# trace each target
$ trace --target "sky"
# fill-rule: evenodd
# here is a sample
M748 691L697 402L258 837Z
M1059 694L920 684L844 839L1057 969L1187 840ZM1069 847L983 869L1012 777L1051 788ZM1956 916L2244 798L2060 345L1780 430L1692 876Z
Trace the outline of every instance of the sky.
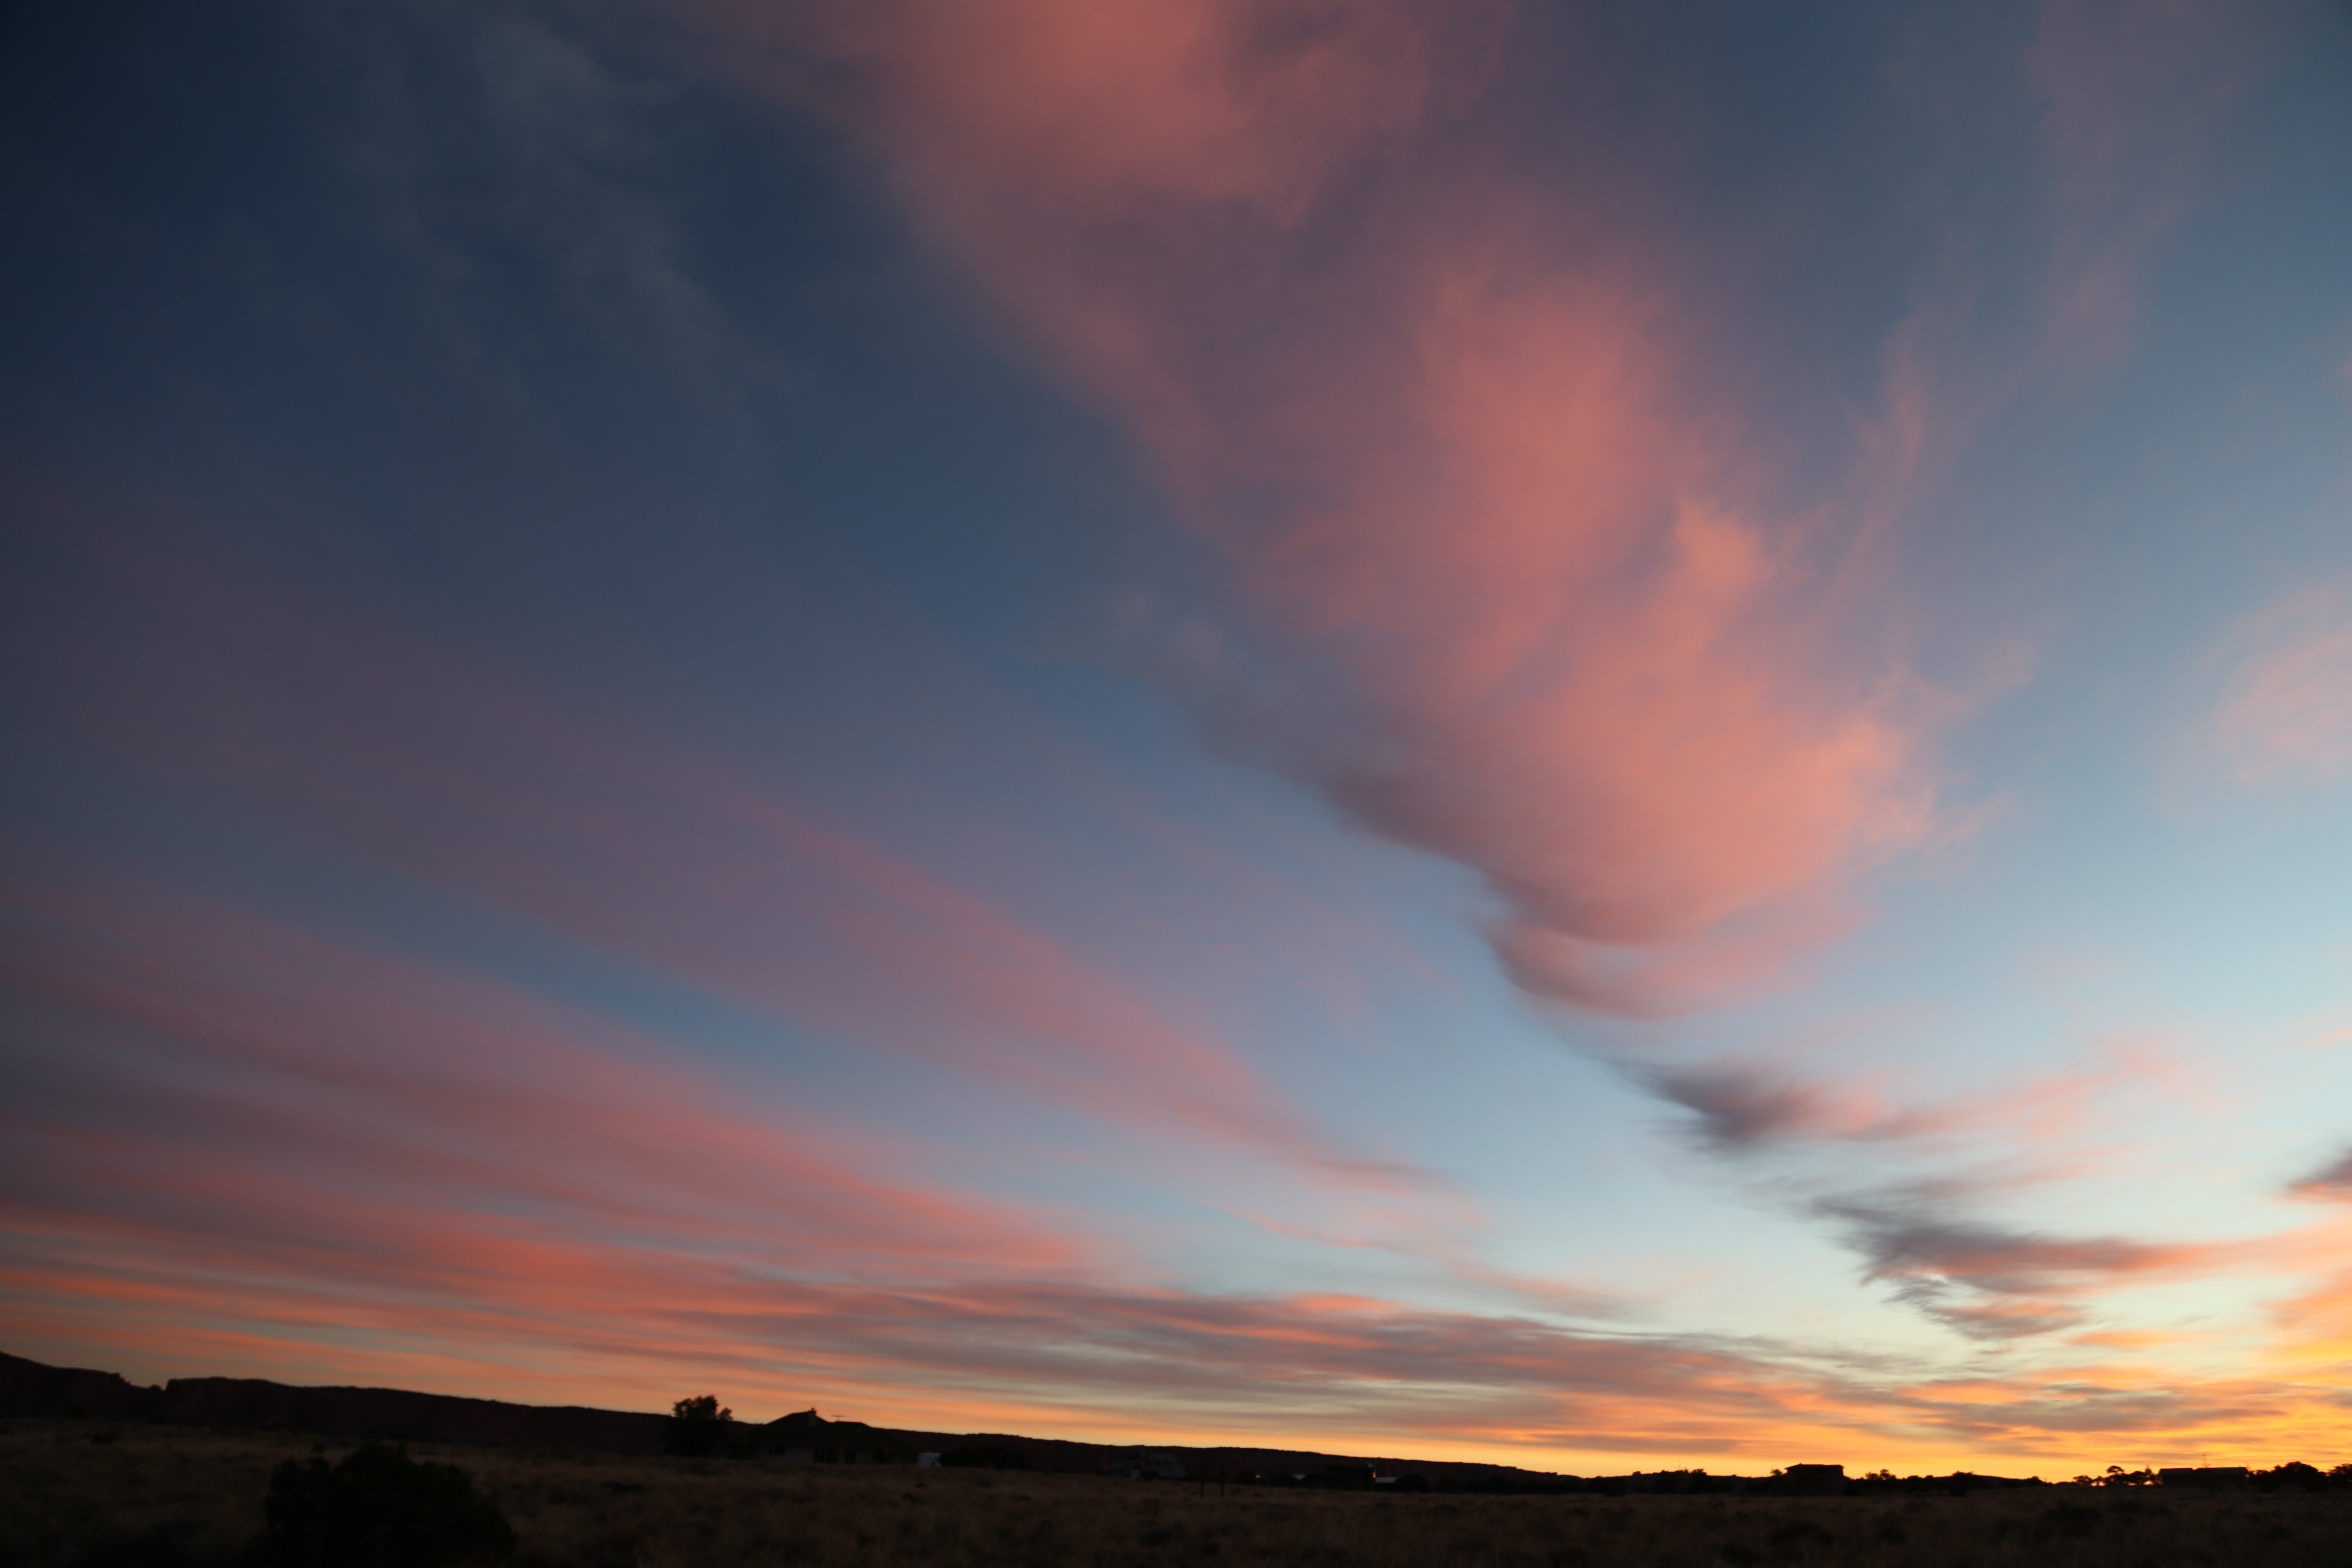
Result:
M1127 0L16 0L0 21L0 1350L133 1377L238 1375L646 1410L713 1391L743 1419L811 1407L888 1426L1491 1460L1575 1474L1831 1462L1906 1473L2352 1460L2352 7L2319 0L1996 0L1981 5Z

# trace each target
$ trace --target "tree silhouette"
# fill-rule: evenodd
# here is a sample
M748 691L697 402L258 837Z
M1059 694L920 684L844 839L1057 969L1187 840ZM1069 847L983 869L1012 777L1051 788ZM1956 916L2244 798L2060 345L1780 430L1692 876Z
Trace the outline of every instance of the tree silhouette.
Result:
M733 1422L731 1410L721 1407L714 1394L680 1399L674 1405L665 1436L665 1449L671 1454L690 1457L706 1457L726 1451Z

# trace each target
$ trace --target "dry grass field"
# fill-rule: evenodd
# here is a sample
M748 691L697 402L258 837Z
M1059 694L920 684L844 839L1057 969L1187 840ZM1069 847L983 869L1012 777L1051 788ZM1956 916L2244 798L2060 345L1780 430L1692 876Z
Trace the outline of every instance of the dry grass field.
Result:
M728 1564L858 1568L1008 1568L1131 1564L1138 1568L1461 1564L1516 1568L1720 1568L1766 1564L1943 1568L2340 1568L2352 1563L2352 1496L2210 1496L2055 1489L1946 1497L1815 1499L1389 1496L1237 1489L1223 1498L1188 1485L1085 1477L571 1457L416 1444L415 1455L465 1466L500 1503L520 1537L517 1568L688 1568ZM26 1420L0 1424L0 1563L14 1568L192 1568L235 1563L263 1523L261 1501L277 1464L314 1452L312 1440L292 1435Z

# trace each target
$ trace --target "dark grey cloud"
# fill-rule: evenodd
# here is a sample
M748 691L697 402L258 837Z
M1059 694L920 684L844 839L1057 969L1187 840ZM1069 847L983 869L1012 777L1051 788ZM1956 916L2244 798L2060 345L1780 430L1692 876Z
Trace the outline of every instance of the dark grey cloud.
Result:
M2333 1162L2290 1184L2288 1190L2292 1194L2352 1202L2352 1148L2347 1148L2345 1152Z
M2082 1322L2084 1312L2070 1298L2105 1280L2177 1267L2195 1254L2193 1247L2147 1243L2114 1237L2067 1237L2015 1229L1956 1214L1959 1194L1937 1186L1867 1197L1816 1199L1811 1211L1839 1226L1844 1240L1865 1260L1864 1279L1895 1284L1895 1298L1969 1338L2007 1340L2050 1332Z
M1715 1152L1739 1153L1790 1141L1875 1142L1913 1136L1929 1128L1931 1118L1907 1112L1888 1113L1826 1080L1811 1080L1761 1066L1738 1063L1717 1063L1693 1067L1663 1067L1635 1062L1619 1064L1629 1079L1660 1098L1694 1114L1690 1131L1700 1145Z
M1716 1067L1701 1068L1642 1070L1635 1073L1636 1079L1665 1100L1694 1113L1693 1131L1704 1145L1721 1152L1738 1152L1811 1131L1820 1123L1820 1094L1806 1085L1769 1077L1753 1068Z

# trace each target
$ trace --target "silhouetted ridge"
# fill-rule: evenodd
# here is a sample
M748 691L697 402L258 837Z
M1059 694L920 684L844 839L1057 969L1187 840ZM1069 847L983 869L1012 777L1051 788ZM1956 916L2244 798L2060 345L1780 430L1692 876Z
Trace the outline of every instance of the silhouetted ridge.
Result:
M115 1373L55 1367L0 1352L0 1416L151 1421L204 1426L278 1428L352 1439L370 1437L634 1455L661 1455L673 1423L671 1416L573 1407L547 1407L386 1389L290 1386L257 1379L175 1378L161 1388L134 1385ZM1246 1446L1202 1447L1117 1445L997 1433L961 1434L882 1429L855 1420L827 1420L812 1408L763 1424L732 1424L720 1452L840 1464L908 1464L924 1454L986 1453L993 1466L1098 1476L1139 1460L1174 1458L1188 1480L1373 1487L1379 1476L1466 1491L1714 1489L1732 1484L1727 1477L1679 1485L1664 1477L1577 1479L1486 1462L1339 1455ZM1799 1489L1801 1479L1754 1483L1768 1489ZM1837 1467L1797 1467L1800 1471L1834 1471Z
M0 1416L151 1421L207 1426L278 1427L342 1437L387 1436L441 1442L645 1455L663 1453L670 1417L576 1407L545 1407L384 1389L291 1386L257 1379L176 1378L161 1388L134 1385L113 1373L59 1368L0 1352ZM730 1450L783 1456L801 1453L839 1463L905 1463L922 1453L981 1447L1020 1458L1036 1469L1096 1475L1136 1451L1132 1447L1003 1434L956 1434L881 1429L858 1421L827 1420L812 1409L748 1426L730 1438ZM1551 1481L1546 1473L1469 1461L1413 1461L1239 1447L1161 1447L1181 1458L1189 1474L1209 1479L1318 1474L1334 1465L1413 1470L1435 1479L1509 1487Z
M117 1373L53 1366L0 1352L0 1417L35 1416L98 1419L145 1419L163 1391L132 1384Z
M660 1415L572 1407L547 1407L389 1389L290 1386L261 1380L218 1378L173 1379L161 1388L134 1385L114 1373L53 1367L0 1352L0 1415L152 1421L204 1426L278 1427L344 1437L389 1436L427 1441L631 1454L659 1454L667 1420Z

